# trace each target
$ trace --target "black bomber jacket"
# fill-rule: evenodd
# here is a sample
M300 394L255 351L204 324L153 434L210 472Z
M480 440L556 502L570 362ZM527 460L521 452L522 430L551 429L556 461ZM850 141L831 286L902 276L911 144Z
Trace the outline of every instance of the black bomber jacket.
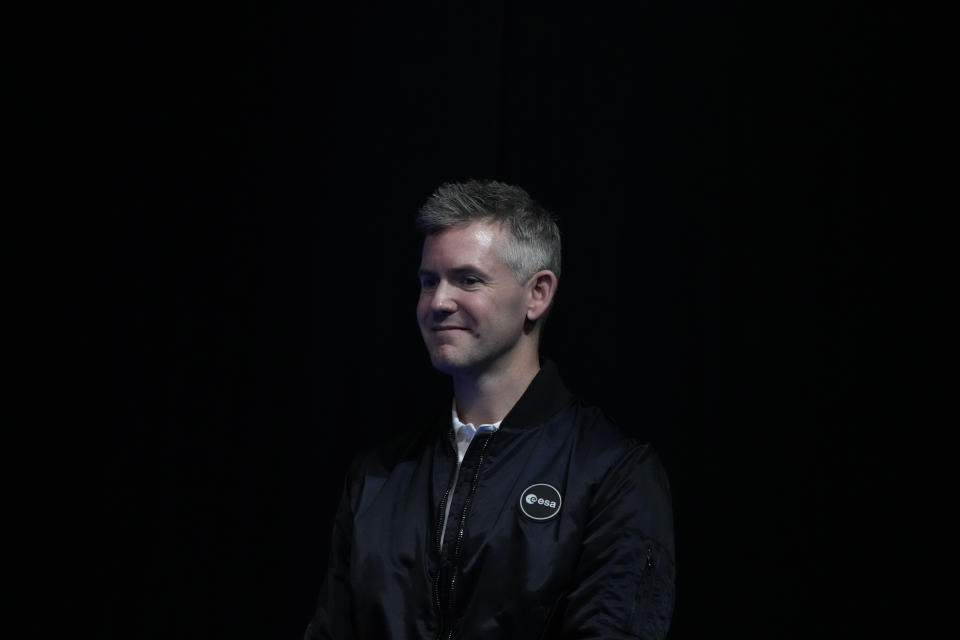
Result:
M328 574L304 639L369 640L418 639L665 638L674 606L674 536L670 491L664 468L650 445L624 435L597 409L574 397L563 384L555 366L548 360L495 433L477 433L466 452L459 473L449 416L433 430L423 430L395 443L357 457L350 468L334 524ZM449 514L441 548L440 535L448 500Z

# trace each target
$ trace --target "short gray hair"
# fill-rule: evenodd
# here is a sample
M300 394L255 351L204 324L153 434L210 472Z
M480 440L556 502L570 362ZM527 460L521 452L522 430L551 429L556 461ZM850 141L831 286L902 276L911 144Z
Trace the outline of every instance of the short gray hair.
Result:
M548 269L559 278L561 269L561 241L559 228L553 216L520 187L492 180L472 180L460 183L445 183L435 191L421 208L416 220L418 229L427 236L475 222L497 222L509 231L509 240L504 252L504 259L518 282L523 282L539 270Z

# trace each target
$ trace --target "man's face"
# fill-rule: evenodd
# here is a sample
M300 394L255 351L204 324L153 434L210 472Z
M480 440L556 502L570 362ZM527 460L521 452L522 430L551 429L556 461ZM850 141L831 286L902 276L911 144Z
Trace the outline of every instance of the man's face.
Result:
M421 289L417 310L418 322L433 365L439 370L452 375L478 375L517 354L523 331L529 297L528 288L518 283L501 257L506 241L506 232L497 224L478 222L429 236L425 239L419 273Z

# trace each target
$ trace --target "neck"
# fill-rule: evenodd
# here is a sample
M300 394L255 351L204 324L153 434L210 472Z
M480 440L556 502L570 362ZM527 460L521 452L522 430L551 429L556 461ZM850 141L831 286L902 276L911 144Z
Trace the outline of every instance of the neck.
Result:
M503 419L523 394L540 369L538 354L534 353L528 357L495 371L488 371L475 376L454 376L453 380L458 417L462 422L476 425L494 423Z

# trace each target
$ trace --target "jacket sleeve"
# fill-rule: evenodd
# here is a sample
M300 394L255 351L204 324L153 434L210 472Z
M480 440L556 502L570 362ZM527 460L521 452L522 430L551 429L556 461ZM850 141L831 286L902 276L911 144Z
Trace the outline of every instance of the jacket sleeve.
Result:
M351 467L351 472L347 474L332 530L329 557L326 576L320 587L320 592L315 612L305 632L304 640L353 640L354 636L352 620L353 616L352 594L349 581L352 531L353 527L351 491L351 479L356 466L356 461Z
M566 639L585 638L661 640L666 637L673 612L675 593L675 561L672 505L668 480L660 459L648 445L634 443L604 478L593 500L585 527L581 553L573 586L565 602L561 637Z

